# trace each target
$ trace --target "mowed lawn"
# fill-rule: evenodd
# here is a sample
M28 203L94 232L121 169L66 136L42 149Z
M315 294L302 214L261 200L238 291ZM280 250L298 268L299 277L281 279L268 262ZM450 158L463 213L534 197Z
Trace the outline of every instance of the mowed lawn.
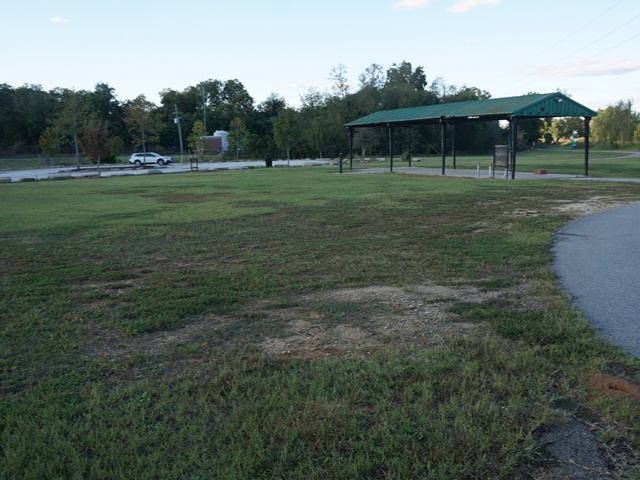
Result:
M536 170L547 170L548 173L581 176L585 175L585 167L584 150L564 147L530 149L516 154L516 172L532 172ZM593 149L589 152L588 175L595 178L640 178L640 157L637 152ZM493 161L493 155L456 155L456 168L476 170L479 164L481 169L481 176L488 177L488 170ZM437 155L427 156L416 154L413 166L433 168L441 168L442 162L441 156ZM445 158L447 171L453 168L453 156L449 153ZM394 157L394 166L407 166L408 162ZM500 168L499 173L504 171Z
M640 379L640 363L594 335L582 316L569 304L552 271L552 233L588 206L602 207L640 201L638 185L604 182L474 180L404 175L336 175L334 167L268 169L60 181L0 185L0 478L157 479L414 479L511 478L544 470L541 433L573 416L592 422L614 473L640 476L640 405L632 399L603 396L589 390L587 378L594 371L630 379Z

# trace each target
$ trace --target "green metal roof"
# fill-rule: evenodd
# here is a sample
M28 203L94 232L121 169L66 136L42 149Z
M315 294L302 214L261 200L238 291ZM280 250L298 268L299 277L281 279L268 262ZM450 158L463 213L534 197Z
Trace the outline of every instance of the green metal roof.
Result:
M594 117L598 113L580 104L563 94L556 92L545 94L531 94L522 96L440 104L436 105L379 111L348 123L344 127L367 127L393 125L400 125L429 124L446 122L451 123L479 120L494 120L529 117L533 118L552 117Z

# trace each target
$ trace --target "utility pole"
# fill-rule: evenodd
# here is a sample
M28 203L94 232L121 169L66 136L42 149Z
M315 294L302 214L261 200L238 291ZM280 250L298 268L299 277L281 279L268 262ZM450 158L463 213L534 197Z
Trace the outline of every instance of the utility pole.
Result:
M204 123L203 121L205 135L207 135L207 125L206 112L205 93L205 88L203 83L202 88L202 103L203 117Z
M181 120L179 116L177 105L178 104L174 104L175 110L175 114L174 123L176 123L178 128L179 140L180 148L181 164L182 166L183 160L183 153L184 151L183 146L183 142L181 126Z

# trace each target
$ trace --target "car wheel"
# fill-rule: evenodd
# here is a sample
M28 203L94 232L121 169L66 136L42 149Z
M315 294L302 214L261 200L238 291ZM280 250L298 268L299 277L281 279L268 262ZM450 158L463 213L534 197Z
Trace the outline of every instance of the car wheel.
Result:
M159 159L157 163L158 163L159 166L163 166L165 164L164 160L160 159Z
M136 167L140 167L141 166L141 162L140 160L136 160L135 159L134 164Z

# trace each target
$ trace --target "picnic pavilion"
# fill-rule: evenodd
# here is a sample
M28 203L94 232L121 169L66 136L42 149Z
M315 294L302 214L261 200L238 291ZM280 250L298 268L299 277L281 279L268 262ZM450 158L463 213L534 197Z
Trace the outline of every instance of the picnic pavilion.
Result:
M353 137L355 128L387 127L389 133L390 171L393 172L394 133L396 128L408 128L407 138L409 157L409 166L411 166L411 127L419 125L441 125L442 176L446 174L445 166L446 158L445 151L447 126L451 125L452 145L452 153L455 160L455 126L460 123L491 121L507 121L509 125L509 138L508 161L505 166L510 169L511 178L515 180L518 124L519 119L555 117L582 117L584 121L585 136L584 155L584 175L588 177L590 124L591 118L596 116L597 112L582 105L560 92L544 94L530 94L521 96L439 104L426 106L379 111L350 122L344 125L349 131L349 157L351 170L353 163Z

